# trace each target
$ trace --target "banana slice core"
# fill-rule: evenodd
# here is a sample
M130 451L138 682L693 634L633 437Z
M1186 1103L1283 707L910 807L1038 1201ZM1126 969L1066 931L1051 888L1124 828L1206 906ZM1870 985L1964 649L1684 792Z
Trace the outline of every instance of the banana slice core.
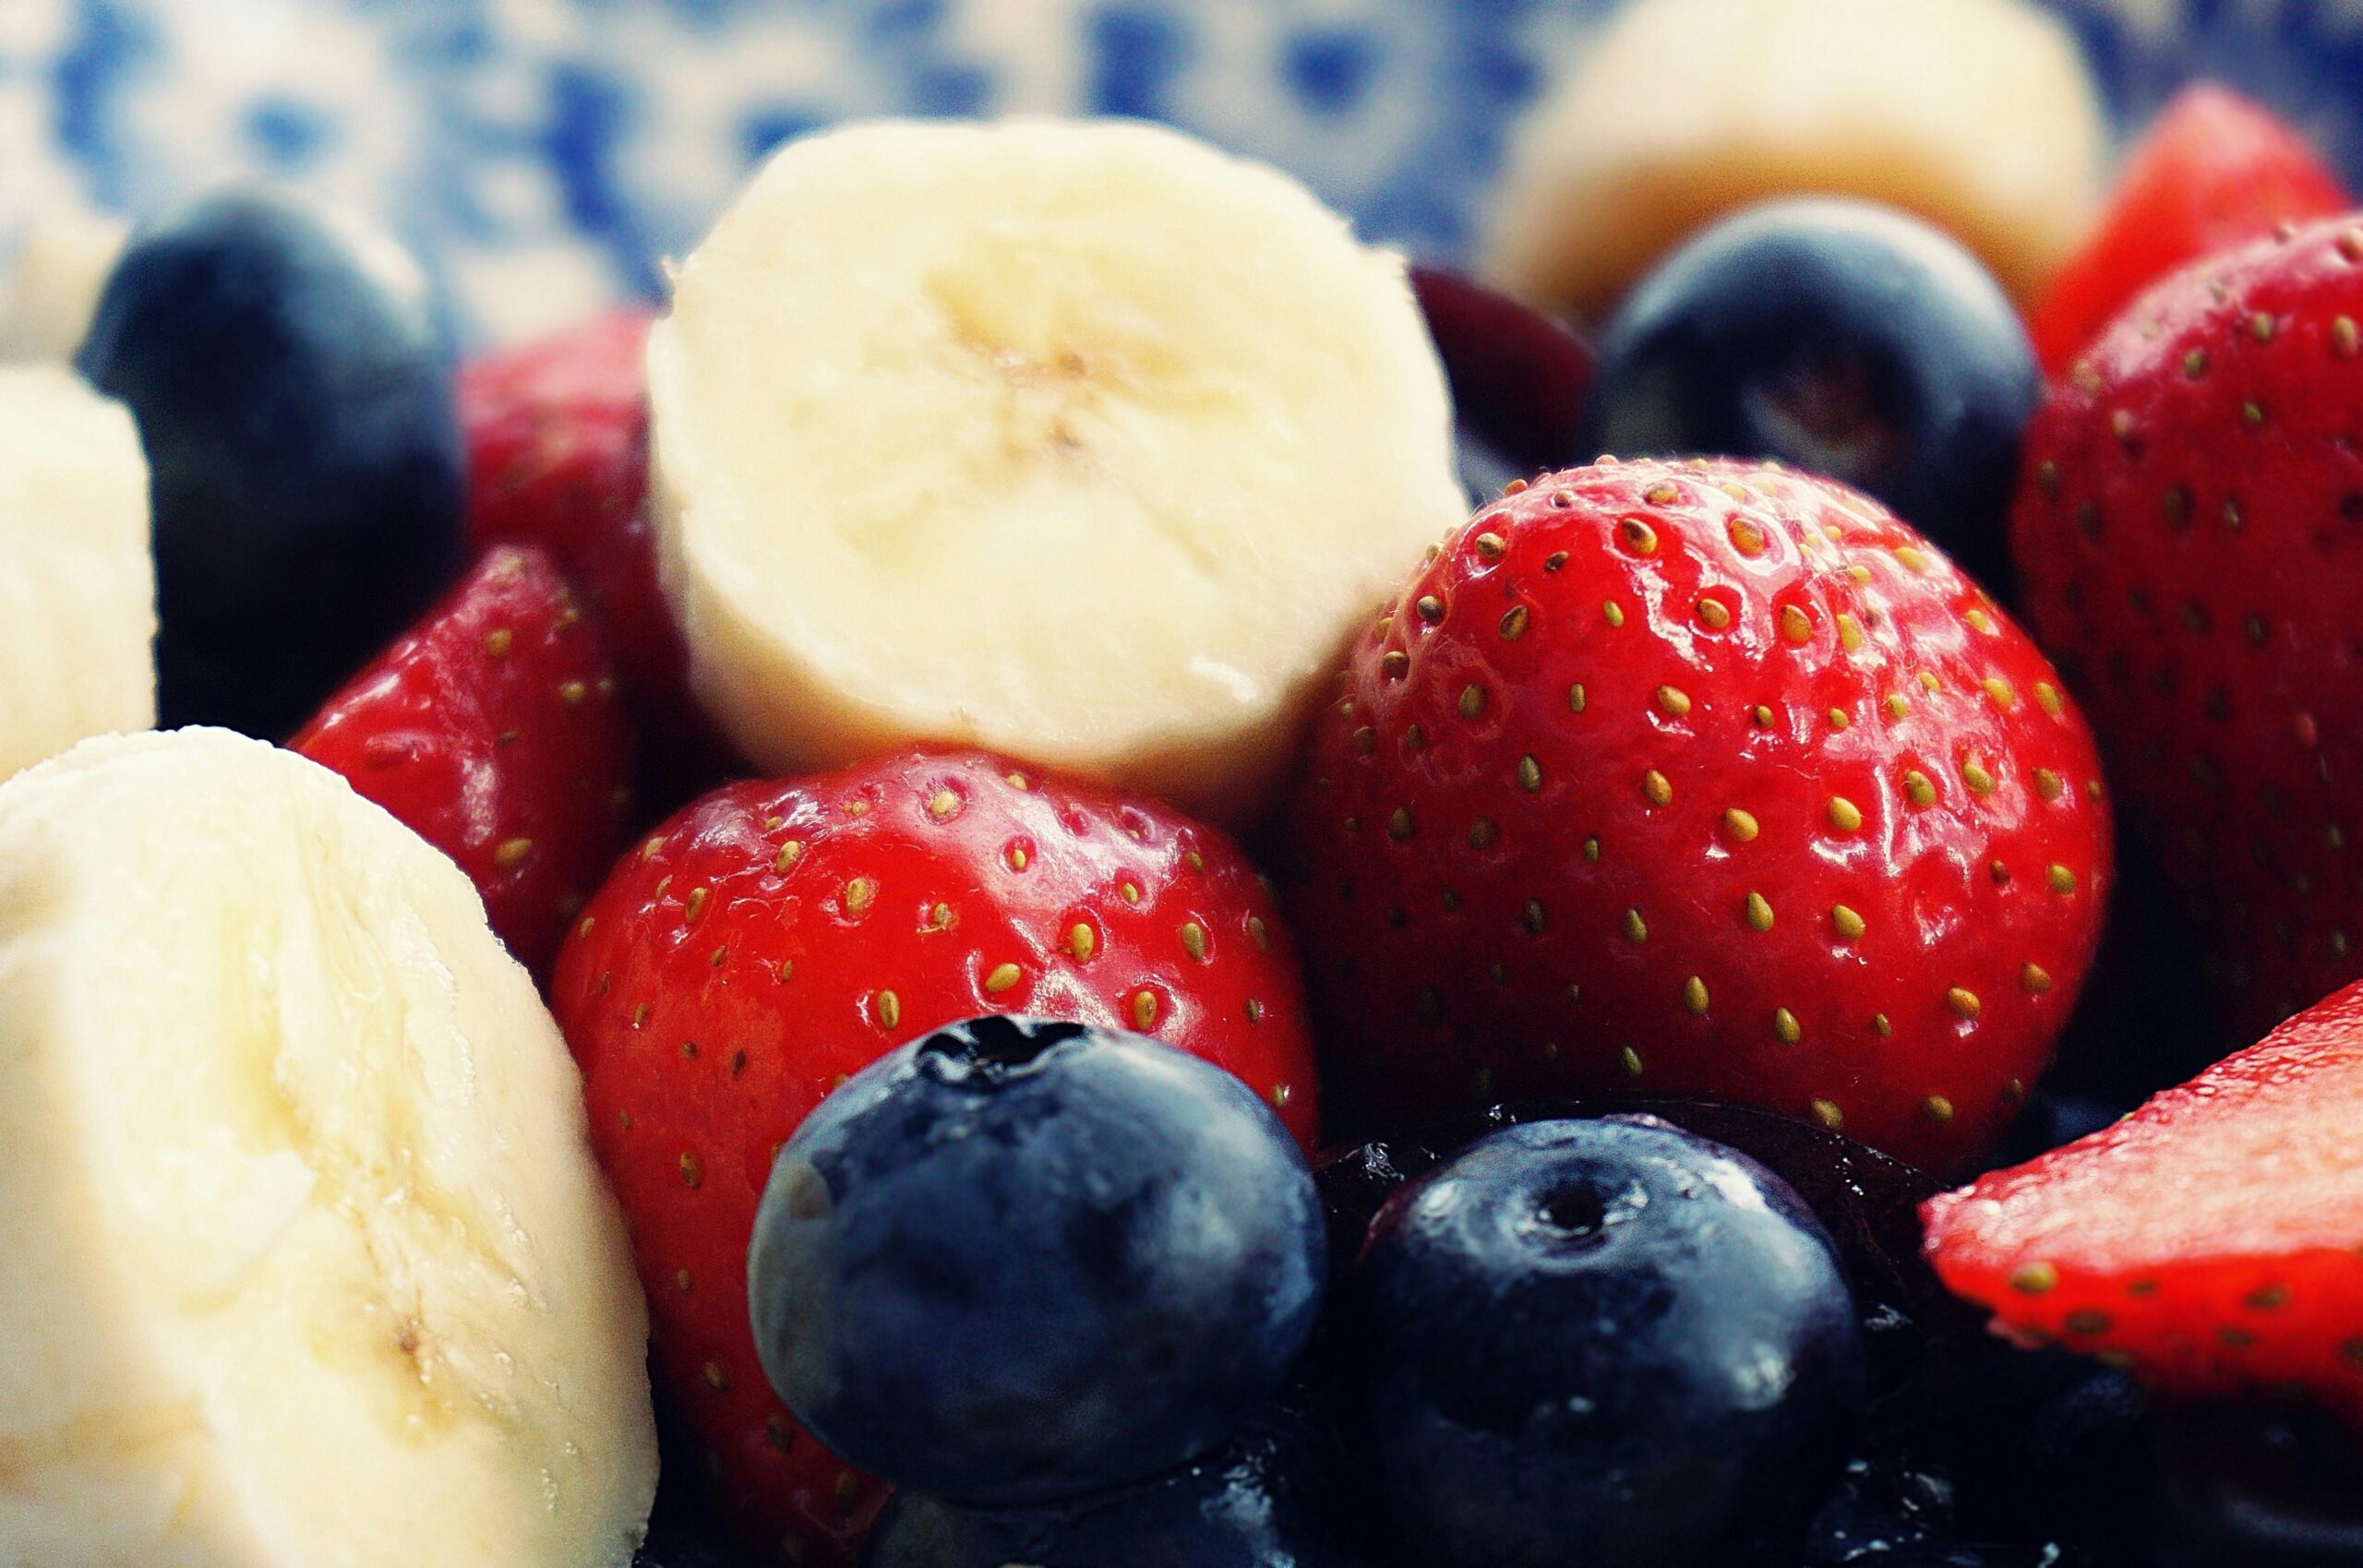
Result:
M1294 181L1162 128L1119 122L871 123L800 140L777 154L678 275L672 311L649 348L659 522L667 592L690 639L695 688L755 761L781 771L840 762L914 737L973 742L1149 788L1234 820L1268 796L1320 680L1349 629L1464 509L1452 476L1449 396L1397 257L1369 248Z

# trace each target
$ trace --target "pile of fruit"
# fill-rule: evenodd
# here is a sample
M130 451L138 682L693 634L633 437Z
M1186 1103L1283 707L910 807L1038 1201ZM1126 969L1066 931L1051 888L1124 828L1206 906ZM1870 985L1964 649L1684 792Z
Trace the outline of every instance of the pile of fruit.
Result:
M1864 0L1642 0L1621 13L1513 155L1484 283L1369 247L1293 180L1159 127L1117 122L863 123L789 143L671 274L667 304L453 367L432 286L401 247L348 215L241 186L152 216L78 288L28 250L2 339L67 345L72 361L0 373L0 1568L2015 1568L2363 1563L2363 214L2297 134L2221 89L2193 86L2128 153L2104 207L2099 111L2067 35L2014 0L1931 0L1907 26ZM1718 95L1772 53L1791 100Z

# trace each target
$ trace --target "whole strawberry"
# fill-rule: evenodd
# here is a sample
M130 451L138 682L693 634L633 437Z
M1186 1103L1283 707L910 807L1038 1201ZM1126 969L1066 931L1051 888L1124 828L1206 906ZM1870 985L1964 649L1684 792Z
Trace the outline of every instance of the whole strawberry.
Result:
M608 635L628 697L649 736L647 785L658 801L678 802L732 771L733 758L686 689L686 649L659 588L648 487L648 420L642 353L651 319L642 311L620 311L467 365L456 381L468 459L467 529L474 549L516 543L544 547L565 568Z
M2265 235L2282 222L2330 216L2353 206L2337 178L2300 134L2261 106L2208 81L2189 86L2164 108L2128 154L2108 205L2083 248L2055 276L2030 318L2029 330L2046 373L2058 375L2145 287L2190 261Z
M1446 542L1352 649L1339 698L1319 725L1293 819L1301 875L1292 892L1325 1039L1343 1082L1380 1113L1409 1117L1501 1097L1566 1091L1713 1094L1816 1119L1903 1156L1943 1167L1973 1154L2010 1115L2046 1060L2096 944L2111 874L2108 818L2090 736L2033 646L1949 563L1870 499L1831 484L1755 464L1601 461L1509 494Z
M331 769L457 862L482 892L491 925L526 966L545 974L561 938L620 847L631 807L632 737L599 630L582 613L569 584L543 551L503 546L488 553L442 604L331 699L288 746Z
M630 680L662 698L678 689L686 664L681 645L658 589L652 525L647 509L647 412L642 353L651 319L642 312L626 311L597 317L556 335L471 363L458 377L457 391L468 451L468 529L473 545L531 542L551 551L582 585L586 600L606 626Z
M1927 1255L1949 1287L1994 1311L1997 1326L2018 1337L2103 1355L2167 1393L2198 1395L2305 1389L2353 1420L2363 1423L2363 985L2324 1000L2252 1046L2084 1140L1933 1200L1925 1208Z
M2363 972L2363 872L2349 837L2363 832L2363 598L2354 588L2363 559L2362 384L2363 229L2341 219L2203 262L2143 294L2056 388L2031 428L2011 534L2033 628L2089 702L2135 825L2150 836L2168 885L2210 939L2236 1038L2248 1038Z
M721 1504L750 1542L770 1550L792 1540L791 1562L848 1562L882 1493L801 1433L764 1383L749 1323L745 1257L775 1150L833 1087L896 1045L978 1013L1023 1013L1146 1033L1231 1071L1276 1107L1290 1131L1309 1145L1318 1123L1313 1064L1295 959L1271 897L1240 850L1219 834L1154 806L972 752L913 752L801 782L737 784L694 803L624 859L563 950L552 1005L584 1071L595 1145L632 1223L652 1311L660 1385L709 1457Z

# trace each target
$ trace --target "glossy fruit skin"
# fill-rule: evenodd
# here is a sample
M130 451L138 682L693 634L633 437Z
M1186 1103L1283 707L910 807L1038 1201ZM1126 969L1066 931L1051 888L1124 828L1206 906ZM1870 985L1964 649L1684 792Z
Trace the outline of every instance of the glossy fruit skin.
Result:
M1374 1221L1344 1303L1366 1359L1371 1423L1395 1520L1437 1561L1463 1568L1556 1568L1569 1562L1637 1568L1706 1561L1793 1526L1835 1476L1863 1410L1864 1354L1854 1311L1827 1232L1792 1190L1746 1157L1648 1117L1520 1123L1491 1135L1394 1196Z
M937 1032L866 1068L809 1117L779 1155L758 1217L749 1260L750 1305L762 1364L783 1400L830 1450L899 1486L973 1503L1048 1503L1143 1479L1213 1449L1280 1385L1312 1332L1325 1288L1325 1232L1305 1157L1267 1104L1231 1075L1145 1036L996 1014Z
M1979 1314L1948 1295L1920 1255L1919 1205L1941 1189L1931 1178L1845 1135L1752 1107L1711 1100L1643 1097L1619 1101L1543 1100L1500 1105L1332 1154L1316 1173L1331 1230L1334 1299L1359 1255L1372 1218L1400 1190L1503 1126L1634 1109L1745 1154L1790 1184L1827 1228L1856 1307L1866 1357L1868 1415L1843 1475L1827 1497L1805 1501L1819 1512L1793 1538L1770 1541L1747 1562L1771 1568L1834 1568L1907 1562L1949 1565L1954 1557L1977 1568L2057 1568L2043 1550L2088 1510L2075 1479L2095 1472L2032 1459L2045 1411L2093 1379L2092 1364L2060 1350L2030 1356L1990 1335ZM1301 1382L1311 1390L1353 1386L1360 1363L1331 1323L1317 1337ZM2116 1561L2070 1557L2062 1563L2085 1568ZM1866 1550L1874 1538L1893 1548L1884 1556Z
M1158 1038L1239 1073L1309 1145L1320 1119L1313 1059L1293 947L1276 904L1243 854L1220 834L1147 802L1041 774L980 753L915 751L807 780L732 784L683 809L623 859L561 949L551 1004L583 1071L595 1148L636 1230L635 1258L650 1296L657 1381L739 1537L764 1551L791 1536L813 1564L848 1562L882 1494L804 1434L763 1382L747 1316L745 1261L756 1209L777 1149L835 1084L904 1041L1000 1005L1116 1028L1148 1023ZM1008 990L988 988L1004 963L1020 972ZM1204 958L1193 958L1185 925L1198 928ZM1092 933L1077 958L1076 925Z
M551 561L541 551L503 547L486 556L428 616L329 700L288 746L331 769L457 862L477 885L495 931L537 976L546 975L560 940L621 847L630 816L633 736L600 635Z
M1872 204L1828 197L1768 202L1717 222L1683 245L1633 290L1604 329L1575 456L1716 454L1776 460L1847 483L1875 496L1997 592L2006 588L2003 527L2024 425L2041 399L2042 379L2016 311L1998 285L1960 244L1921 221Z
M591 319L555 335L470 362L459 373L456 391L467 449L467 538L478 553L507 544L537 545L561 563L609 639L629 703L649 737L642 784L661 815L743 769L686 688L687 651L659 588L648 482L648 421L643 352L651 317L630 309Z
M2029 330L2046 375L2065 375L2081 351L2148 285L2193 260L2266 236L2282 221L2301 222L2346 211L2356 204L2318 152L2298 133L2263 108L2210 81L2188 86L2163 109L2127 155L2107 209L2082 249L2056 274L2030 318Z
M77 362L84 377L134 412L150 467L161 628L157 645L162 724L220 724L277 741L427 606L461 567L462 455L446 340L425 274L391 242L348 217L261 187L228 187L164 212L136 233L108 279Z
M1062 1505L995 1510L961 1508L909 1492L898 1492L882 1514L866 1549L862 1568L1000 1568L1015 1562L1045 1568L1360 1568L1372 1562L1356 1545L1355 1514L1367 1513L1367 1500L1355 1496L1337 1443L1315 1422L1277 1406L1254 1415L1220 1450L1158 1478Z
M2363 230L2337 219L2202 262L2149 291L2089 349L2036 417L2011 525L2030 625L2088 702L2131 823L2152 844L2163 880L2210 948L2227 1047L2245 1041L2363 973L2363 880L2351 873L2349 840L2363 814L2363 668L2354 656L2363 619L2348 581L2363 534L2363 497L2350 449L2363 435L2362 368L2352 324L2363 318Z
M1349 652L1339 700L1318 720L1292 813L1289 895L1334 1070L1357 1101L1400 1126L1506 1096L1577 1093L1708 1094L1822 1120L1932 1169L1954 1167L1998 1133L2043 1068L2095 946L2112 874L2107 809L2090 736L2038 652L1986 597L1876 504L1841 487L1752 464L1638 461L1552 474L1481 511L1412 579Z
M2262 1041L2078 1143L1934 1199L1925 1208L1926 1254L1949 1289L1993 1312L1998 1331L2112 1359L2147 1385L2181 1397L2300 1391L2352 1422L2363 1423L2363 1257L2356 1243L2357 1215L2363 1214L2363 1161L2352 1131L2363 1108L2363 985L2355 986L2291 1020Z

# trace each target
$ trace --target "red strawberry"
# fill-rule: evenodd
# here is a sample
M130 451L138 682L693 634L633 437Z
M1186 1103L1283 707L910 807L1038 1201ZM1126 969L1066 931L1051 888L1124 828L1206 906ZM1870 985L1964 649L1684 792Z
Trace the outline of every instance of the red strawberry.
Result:
M522 961L540 974L619 846L630 808L631 735L602 640L552 562L539 550L503 547L488 554L427 617L329 700L289 747L335 771L457 862L482 892L492 926Z
M1973 583L1875 502L1838 485L1750 463L1601 461L1506 496L1447 542L1352 649L1341 697L1319 724L1294 821L1306 875L1293 901L1326 1038L1343 1080L1382 1113L1415 1118L1492 1097L1568 1091L1720 1095L1818 1119L1898 1155L1943 1167L1976 1151L2008 1118L2045 1061L2095 946L2111 877L2108 820L2090 736L2033 647Z
M686 689L686 650L659 588L648 487L648 425L642 352L651 319L642 312L622 312L591 320L565 333L471 364L458 377L458 395L469 453L468 535L478 549L503 543L539 545L563 565L606 630L628 696L650 737L648 786L663 800L683 800L734 770L731 752Z
M623 312L592 320L564 333L471 364L459 375L458 394L469 450L469 537L480 548L503 542L538 544L564 564L607 629L627 678L662 701L678 690L686 665L682 646L657 585L653 531L648 510L647 423L642 352L651 319L641 312Z
M1098 787L1033 776L980 754L910 752L827 776L729 786L690 807L628 858L593 903L561 956L552 1003L584 1070L595 1143L634 1226L654 1320L660 1378L683 1422L712 1455L723 1504L750 1540L767 1550L792 1539L789 1562L847 1562L882 1494L800 1433L762 1381L748 1323L744 1256L774 1150L833 1087L895 1044L980 1012L1018 1011L1145 1031L1231 1070L1271 1099L1301 1142L1317 1128L1313 1067L1295 962L1267 891L1240 850L1216 832Z
M2031 320L2030 330L2045 371L2056 376L2147 285L2189 261L2268 234L2279 224L2336 214L2354 205L2342 185L2303 138L2261 107L2211 83L2189 87L2166 106L2129 155L2111 202L2091 239L2054 279Z
M2363 832L2363 604L2353 586L2363 559L2363 230L2342 219L2201 263L2142 296L2055 389L2032 425L2010 531L2031 624L2088 700L2135 820L2155 845L2165 879L2211 940L2242 1039L2363 973L2363 876L2348 836Z
M2305 1388L2353 1420L2363 1421L2363 985L2321 1002L2249 1047L2082 1141L1932 1201L1925 1208L1927 1254L1949 1288L1994 1311L2004 1332L2122 1359L2153 1386L2183 1395Z

